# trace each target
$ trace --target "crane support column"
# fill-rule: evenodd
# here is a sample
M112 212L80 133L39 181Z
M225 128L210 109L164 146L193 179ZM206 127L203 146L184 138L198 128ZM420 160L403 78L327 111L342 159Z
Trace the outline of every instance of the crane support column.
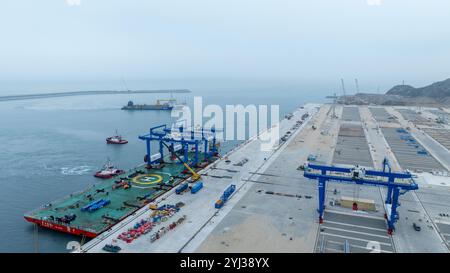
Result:
M387 204L391 204L392 202L392 196L393 188L392 184L394 183L394 180L391 176L388 181L387 190L387 194L385 203Z
M195 141L195 152L193 166L196 166L198 162L198 157L199 153L198 148L198 141Z
M147 167L150 168L151 166L151 150L150 139L146 139L146 147L147 157L146 155L147 161Z
M187 163L188 163L189 159L188 154L189 145L187 143L183 142L182 141L182 145L184 152L184 162Z
M325 208L326 186L326 180L323 178L319 178L318 186L319 196L319 205L318 209L319 217L319 223L322 224L323 222L323 216Z
M216 137L214 133L212 141L212 155L216 155L217 154L216 141Z
M175 160L176 158L175 152L175 148L174 148L175 146L173 142L170 144L171 150L170 148L171 154L171 160Z
M164 149L162 137L160 137L159 144L159 150L161 157L159 161L160 163L164 163Z
M388 217L388 233L391 234L395 231L395 227L394 224L398 218L398 216L397 207L399 206L398 199L400 195L400 189L397 187L396 186L393 190L393 194L391 208L390 217Z
M205 139L204 144L204 161L207 161L208 160L210 156L208 152L208 141L209 140Z

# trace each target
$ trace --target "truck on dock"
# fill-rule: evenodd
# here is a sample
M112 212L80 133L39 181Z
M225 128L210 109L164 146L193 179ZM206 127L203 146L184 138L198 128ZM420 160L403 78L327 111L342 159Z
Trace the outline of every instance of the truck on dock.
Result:
M203 188L203 183L200 181L192 185L191 189L191 193L194 194L198 192L199 190Z
M188 189L188 183L186 182L187 183L183 183L175 189L176 194L180 194Z
M313 162L317 160L317 155L313 154L309 154L307 160L308 161Z
M215 208L218 209L222 208L224 204L228 201L230 197L234 192L236 188L237 187L233 184L231 184L223 193L221 197L215 202Z

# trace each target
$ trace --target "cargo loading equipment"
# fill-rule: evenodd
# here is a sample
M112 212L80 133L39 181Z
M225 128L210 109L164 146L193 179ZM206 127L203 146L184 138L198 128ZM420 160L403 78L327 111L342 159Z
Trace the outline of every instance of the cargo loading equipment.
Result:
M216 147L215 132L213 128L210 133L201 130L203 138L194 140L183 137L183 141L179 142L167 135L163 139L172 145L181 143L184 158L183 163L192 162L189 167L193 173L185 173L186 168L184 164L177 164L172 156L161 153L150 156L150 139L138 137L147 140L147 146L146 163L113 178L105 179L83 191L74 193L40 207L25 214L24 218L30 222L46 228L66 233L93 238L104 232L141 208L150 203L174 187L178 186L195 173L217 159L218 153ZM201 153L198 148L200 142L206 143L205 153ZM160 149L164 148L164 143L160 143ZM209 142L213 143L212 148L208 147ZM181 151L175 147L172 152ZM164 124L157 128L167 128ZM152 168L158 163L158 168ZM195 150L190 150L193 145ZM200 160L203 164L197 164ZM157 133L155 130L150 132ZM160 164L165 162L168 164Z
M190 167L198 167L200 162L199 159L199 147L202 143L204 145L204 149L203 153L204 157L203 161L207 162L212 156L218 156L216 133L215 126L208 130L203 128L196 130L194 129L186 130L184 125L179 126L176 130L169 128L165 125L161 125L150 128L150 132L145 135L139 136L139 139L146 141L147 152L144 160L147 164L147 168L151 169L153 164L164 164L164 146L171 152L172 159L176 157L180 160L182 164L186 164ZM151 141L158 141L159 151L156 155L151 155ZM190 159L188 155L190 145L193 146L193 150L194 156L191 163ZM183 159L181 159L176 153L183 153Z
M222 208L223 206L229 199L234 192L236 188L236 185L232 184L224 191L224 192L222 196L215 202L215 208L218 209Z
M174 150L173 146L169 146L163 141L159 142L162 143L172 154L174 156L180 161L183 165L192 175L192 177L191 177L194 182L200 179L201 176L192 169L187 163L182 160Z
M203 183L200 181L196 182L196 183L192 185L191 189L191 193L194 194L201 190L203 187Z
M352 183L360 185L379 186L387 187L387 196L385 201L386 217L388 228L388 234L391 235L395 229L394 225L398 218L398 214L397 209L400 205L398 201L400 195L402 195L411 190L417 190L418 186L409 172L398 173L392 172L388 160L384 158L382 171L370 170L365 170L357 166L354 168L348 168L311 164L307 164L303 177L318 180L319 202L318 212L319 214L319 223L322 224L325 207L326 193L326 182Z

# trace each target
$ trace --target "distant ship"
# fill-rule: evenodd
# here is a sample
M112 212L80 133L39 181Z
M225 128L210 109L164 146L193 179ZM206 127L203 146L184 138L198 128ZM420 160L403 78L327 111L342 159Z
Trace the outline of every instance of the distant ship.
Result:
M134 102L130 100L127 105L121 108L123 110L171 110L173 109L175 104L176 104L176 100L174 99L160 99L158 100L157 100L156 104L146 105L148 104L134 104Z

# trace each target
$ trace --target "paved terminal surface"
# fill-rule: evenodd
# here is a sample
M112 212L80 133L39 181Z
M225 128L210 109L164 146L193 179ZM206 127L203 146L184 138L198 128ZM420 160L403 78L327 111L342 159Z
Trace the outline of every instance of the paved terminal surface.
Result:
M424 117L420 112L410 109L397 109L398 112L401 113L401 114L405 120L408 120L412 122L417 125L427 125L432 122L432 121Z
M370 107L370 110L371 114L376 121L379 122L397 123L395 120L394 116L391 115L387 112L385 108L375 107Z
M400 165L407 169L414 171L430 171L443 170L443 166L433 157L426 151L424 147L417 142L415 138L411 136L412 135L405 130L400 128L383 128L383 134L391 147L396 157L399 161Z
M325 218L324 222L321 226L321 232L319 238L319 242L316 247L316 252L321 252L335 253L344 252L344 245L346 240L349 244L350 248L349 251L356 253L365 253L369 252L372 246L369 242L378 242L372 244L377 246L381 253L390 253L394 252L393 243L391 237L386 234L386 226L384 218L376 217L360 216L342 213L337 213L330 211L325 212Z
M373 165L369 150L364 133L362 126L360 124L356 125L350 124L342 124L339 131L337 144L334 155L333 163L338 164L349 164L353 166L358 165L368 167L372 167Z
M387 107L386 109L392 114L396 116L401 124L403 128L409 129L409 132L421 146L423 146L432 156L435 159L441 164L437 171L450 170L450 154L449 150L439 143L437 139L434 139L424 131L424 128L428 128L441 127L441 124L429 122L425 126L421 126L410 121L403 119L393 107ZM424 112L415 110L423 116ZM401 167L408 168L403 166Z
M344 121L361 121L358 107L344 107L343 110L341 119Z
M318 126L325 125L327 108L322 108L317 117L305 128L292 136L289 141L281 152L268 167L262 175L257 178L253 178L248 185L249 189L245 196L237 203L235 207L210 233L197 249L193 248L186 249L187 251L210 252L313 252L318 229L318 224L315 210L317 206L316 189L315 183L302 177L302 173L296 169L306 161L309 154L314 153L327 156L327 147L321 146L329 141L329 137L321 135L320 131L311 129L312 124ZM279 194L291 194L301 197L284 196ZM306 147L305 143L314 144ZM323 160L327 160L326 156Z
M105 244L114 243L122 248L121 252L343 252L449 252L450 236L450 177L448 173L450 165L450 152L436 135L428 134L427 130L449 130L448 126L437 119L435 113L439 109L406 107L318 105L309 104L294 111L292 119L284 119L279 123L280 135L284 139L270 151L260 150L261 139L254 138L227 154L228 163L224 158L202 171L203 189L196 194L186 193L177 196L173 190L160 197L157 205L184 203L179 212L150 232L129 243L117 239L118 235L125 232L137 222L148 217L151 211L147 206L82 247L82 252L102 252ZM393 171L402 171L408 169L414 172L419 189L400 196L399 218L393 235L388 235L385 214L386 188L333 182L327 183L324 222L319 225L317 212L318 202L317 182L304 178L301 168L310 155L315 155L315 164L329 164L349 166L357 164L370 168L381 169L384 157L389 160ZM340 204L343 197L374 201L374 209L354 211ZM231 182L236 185L236 191L221 209L214 209L214 203ZM154 232L185 215L185 222L168 231L157 241L151 242L151 236ZM304 113L311 114L301 125L296 125ZM413 223L421 227L420 232L413 229ZM244 159L248 160L241 166L234 165Z
M447 149L450 149L450 130L446 129L437 129L427 128L423 130L425 131L425 133L429 135L429 136L437 141Z

